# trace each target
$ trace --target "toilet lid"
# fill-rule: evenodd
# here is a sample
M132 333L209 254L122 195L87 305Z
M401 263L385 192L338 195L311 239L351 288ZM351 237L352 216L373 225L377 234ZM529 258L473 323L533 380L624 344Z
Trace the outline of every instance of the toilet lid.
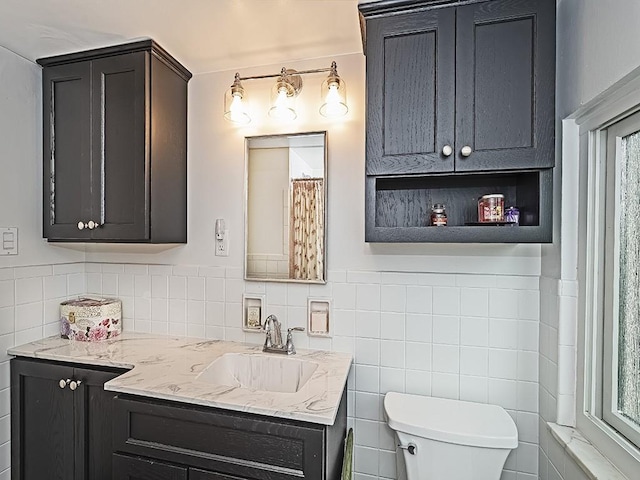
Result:
M509 414L501 406L474 403L440 398L389 392L384 397L384 409L390 427L394 430L417 436L439 441L464 445L491 448L516 448L518 444L516 426Z

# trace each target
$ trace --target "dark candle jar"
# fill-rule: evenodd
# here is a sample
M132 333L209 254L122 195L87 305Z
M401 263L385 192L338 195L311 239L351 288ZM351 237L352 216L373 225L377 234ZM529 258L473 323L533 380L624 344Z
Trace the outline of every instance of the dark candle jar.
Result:
M447 217L444 204L434 204L432 210L430 217L430 226L447 226Z

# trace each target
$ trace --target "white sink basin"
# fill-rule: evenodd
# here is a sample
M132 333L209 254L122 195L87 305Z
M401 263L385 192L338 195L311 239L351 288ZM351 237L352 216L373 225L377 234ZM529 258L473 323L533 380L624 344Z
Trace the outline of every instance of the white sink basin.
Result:
M287 393L294 393L300 390L311 377L318 367L317 363L284 356L234 353L226 353L214 361L197 376L198 381L219 385L233 386L252 390Z

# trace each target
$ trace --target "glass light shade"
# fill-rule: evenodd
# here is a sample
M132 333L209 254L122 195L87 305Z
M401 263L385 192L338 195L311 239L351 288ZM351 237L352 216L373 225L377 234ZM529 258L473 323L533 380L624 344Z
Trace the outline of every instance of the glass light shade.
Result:
M239 84L235 84L225 93L224 106L224 118L232 123L240 125L245 125L252 122L247 110L247 102L246 95L243 88Z
M271 107L269 111L269 116L281 121L291 121L297 119L297 114L295 108L295 104L296 92L292 85L281 78L274 86L271 93Z
M335 118L344 116L348 111L348 107L346 101L346 83L339 76L331 74L323 83L321 89L321 97L322 105L320 108L320 114L328 118Z

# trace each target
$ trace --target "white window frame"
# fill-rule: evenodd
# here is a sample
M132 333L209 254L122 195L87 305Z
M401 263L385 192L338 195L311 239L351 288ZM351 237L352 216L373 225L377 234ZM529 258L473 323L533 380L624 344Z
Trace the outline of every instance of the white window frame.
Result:
M563 183L577 180L578 194L576 199L578 244L577 259L579 288L577 334L576 409L576 428L619 469L630 479L640 480L640 449L630 442L602 419L603 407L603 362L603 339L604 330L602 321L604 306L604 229L599 227L607 212L603 211L606 188L606 128L628 116L640 111L640 68L576 113L573 117L564 121L563 142L568 151L577 148L577 162L563 160ZM563 221L570 221L571 212L563 211ZM572 191L571 185L562 191Z
M618 299L619 295L620 277L620 209L616 207L621 188L621 160L619 156L623 138L640 131L640 112L636 112L601 131L606 144L602 146L606 149L605 210L605 229L603 249L605 253L605 262L603 271L605 289L603 293L604 309L603 313L602 386L601 412L603 420L619 432L640 449L640 428L618 413L614 407L617 403L618 383L619 310Z

